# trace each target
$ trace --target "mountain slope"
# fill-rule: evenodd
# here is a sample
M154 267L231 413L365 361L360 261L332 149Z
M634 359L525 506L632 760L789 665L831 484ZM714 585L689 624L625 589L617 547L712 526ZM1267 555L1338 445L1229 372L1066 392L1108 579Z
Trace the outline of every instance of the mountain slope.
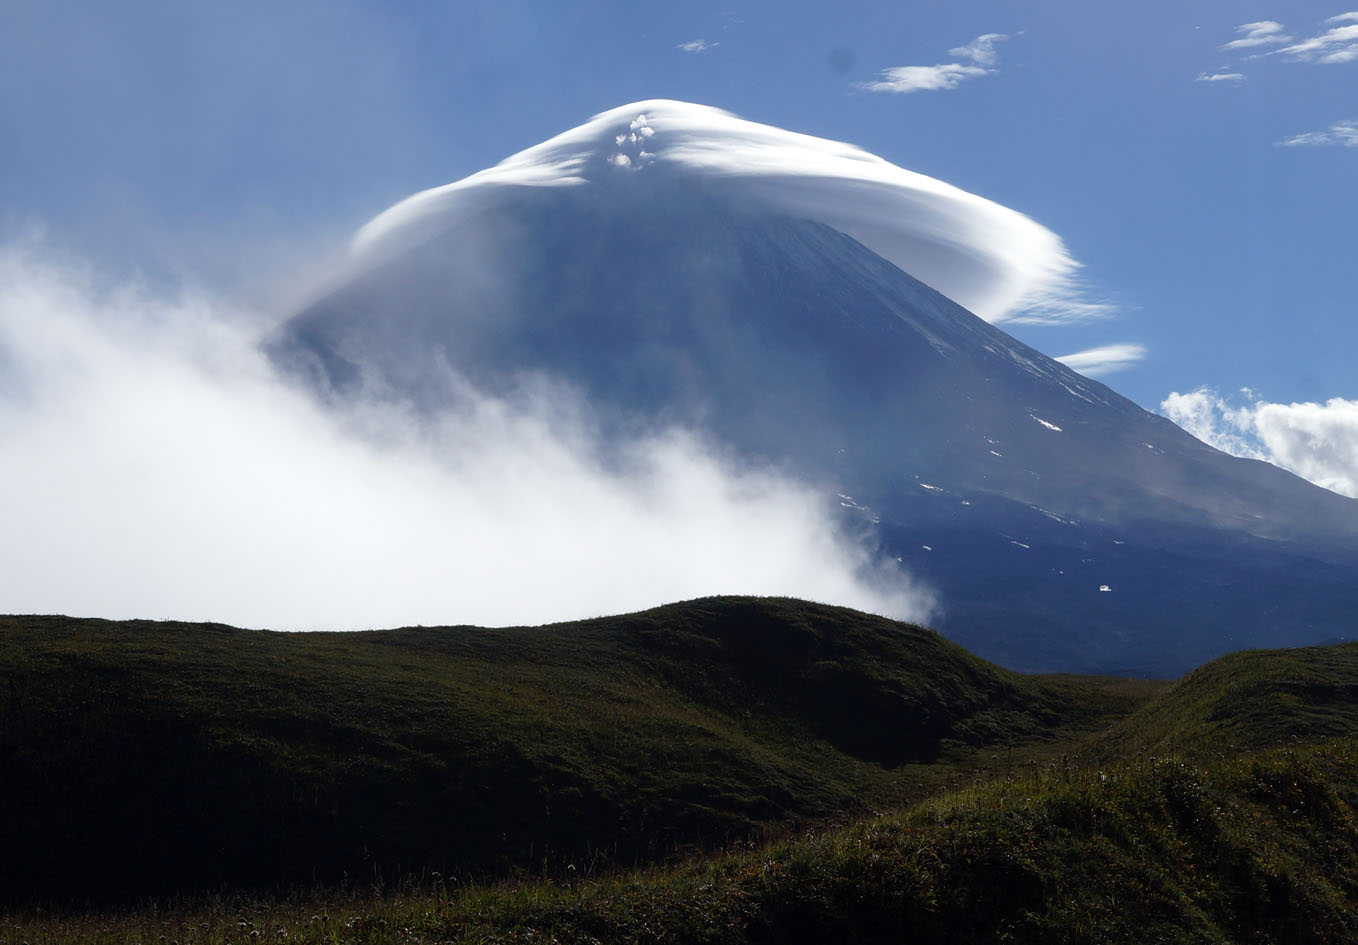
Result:
M636 174L564 188L514 188L483 198L477 215L369 267L285 324L269 345L274 359L332 396L382 391L433 413L457 404L466 384L501 395L536 375L563 381L583 394L607 436L622 437L660 425L692 426L752 462L774 464L820 486L875 523L889 551L938 587L944 606L938 626L977 652L1016 668L1171 674L1240 646L1310 643L1347 632L1347 615L1358 602L1358 504L1263 463L1230 457L1002 333L836 229L679 176Z

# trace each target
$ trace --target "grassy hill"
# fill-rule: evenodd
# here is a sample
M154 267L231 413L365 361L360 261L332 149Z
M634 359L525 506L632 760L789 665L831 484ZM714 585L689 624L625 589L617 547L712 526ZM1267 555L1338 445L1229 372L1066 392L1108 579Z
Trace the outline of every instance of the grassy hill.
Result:
M220 626L35 617L0 618L0 863L0 895L9 901L131 897L222 888L278 887L436 871L482 877L643 862L754 836L776 825L919 799L993 751L1072 739L1131 711L1138 694L1095 682L1024 677L983 662L927 630L843 609L788 600L731 598L693 601L626 616L532 629L421 628L359 633L271 633Z
M1358 645L1239 653L1210 663L1173 685L1104 679L1020 676L979 661L925 629L793 600L701 600L621 617L541 628L491 631L468 628L287 635L198 626L13 618L0 625L3 723L4 803L0 887L20 909L0 918L0 942L397 943L469 942L934 943L1358 942ZM129 911L33 911L32 894L51 899L164 889L163 855L186 873L180 887L216 893ZM262 881L292 883L306 867L323 883L303 892L240 895ZM371 865L425 872L414 884L375 887ZM324 857L365 868L336 885Z
M1358 642L1330 646L1244 651L1221 657L1193 671L1171 690L1096 739L1090 747L1091 754L1109 758L1158 755L1176 752L1198 757L1206 755L1229 756L1280 745L1338 737L1358 737Z

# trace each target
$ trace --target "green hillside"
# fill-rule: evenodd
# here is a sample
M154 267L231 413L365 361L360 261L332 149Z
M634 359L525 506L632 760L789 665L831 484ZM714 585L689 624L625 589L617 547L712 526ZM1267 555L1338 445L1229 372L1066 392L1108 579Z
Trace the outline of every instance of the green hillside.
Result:
M1345 643L1332 646L1238 652L1212 661L1189 674L1174 688L1098 738L1091 747L1092 754L1114 758L1179 752L1195 756L1207 755L1234 756L1244 752L1301 741L1358 736L1358 643Z
M929 631L841 609L784 600L729 598L694 601L632 615L527 630L420 629L353 634L275 634L211 626L14 618L0 622L3 728L2 942L395 945L434 943L1101 943L1358 943L1358 645L1238 653L1210 663L1175 684L1013 674L974 658ZM152 892L174 888L192 895L147 903Z
M1018 676L975 658L928 630L851 611L787 599L705 599L631 615L537 628L439 628L350 633L272 633L209 625L16 617L0 619L0 806L0 892L7 900L117 898L231 888L269 888L431 872L489 878L523 871L645 862L754 836L780 824L918 800L985 752L1075 737L1130 711L1138 697L1113 686Z

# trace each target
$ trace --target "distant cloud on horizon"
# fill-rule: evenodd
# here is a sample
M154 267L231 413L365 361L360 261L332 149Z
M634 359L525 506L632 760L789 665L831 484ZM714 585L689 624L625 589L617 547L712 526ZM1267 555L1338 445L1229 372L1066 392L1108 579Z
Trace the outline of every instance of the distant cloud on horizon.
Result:
M1118 343L1094 348L1054 358L1073 370L1090 377L1102 376L1132 366L1145 358L1147 352L1143 345L1131 343Z
M952 90L966 80L997 73L998 54L995 48L997 43L1008 38L1007 34L987 33L977 37L969 43L949 50L949 54L961 60L969 60L970 64L958 61L927 66L901 66L884 69L879 74L880 78L874 81L857 83L857 87L867 91L906 94L919 91Z
M1277 142L1278 147L1311 147L1338 146L1350 148L1358 148L1358 120L1346 120L1333 123L1329 128L1323 131L1305 133L1286 138Z
M1201 72L1194 80L1198 82L1207 82L1211 83L1220 82L1240 82L1245 80L1246 76L1240 73L1224 72L1209 74L1205 72Z
M1159 405L1163 414L1190 433L1214 447L1233 455L1266 461L1290 471L1315 484L1350 497L1358 497L1358 401L1334 397L1322 404L1312 402L1283 404L1259 400L1249 388L1241 391L1249 402L1238 407L1212 389L1204 387L1185 394L1173 392Z

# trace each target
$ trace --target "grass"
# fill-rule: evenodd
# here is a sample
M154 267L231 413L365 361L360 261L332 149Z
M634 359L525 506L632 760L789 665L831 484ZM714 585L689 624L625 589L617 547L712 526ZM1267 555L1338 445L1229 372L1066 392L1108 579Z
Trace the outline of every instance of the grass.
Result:
M756 836L781 825L909 802L948 782L989 751L1069 741L1135 706L1136 696L1072 679L1025 678L977 659L928 630L846 610L792 600L706 599L621 617L536 628L436 628L353 633L272 633L209 625L13 617L0 619L0 800L8 813L0 830L0 899L79 902L194 893L221 888L275 890L430 872L481 879L652 862Z
M1218 658L1192 672L1166 694L1114 726L1089 748L1094 754L1115 758L1137 754L1160 755L1173 751L1199 756L1210 754L1226 756L1320 737L1358 737L1358 643L1344 643L1331 646L1243 651Z
M903 811L875 816L677 865L600 878L508 883L464 889L436 881L431 887L330 895L279 901L217 900L188 907L72 917L12 916L2 921L6 941L117 943L168 941L212 944L257 942L378 943L599 942L710 943L915 942L1350 942L1358 939L1358 819L1358 742L1342 739L1201 766L1171 757L1111 771L1047 765L943 794Z
M699 601L602 621L512 631L410 630L351 635L276 635L207 627L11 618L1 631L4 760L29 781L3 780L7 812L16 800L45 821L6 815L1 856L11 910L0 918L0 942L182 943L799 942L1358 942L1358 645L1235 654L1207 665L1174 685L1127 680L1019 676L979 661L923 629L803 602L730 598ZM128 817L115 803L90 816L65 805L111 791L137 811L174 814L151 845L157 856L178 845L177 864L216 852L255 881L156 887L146 881L149 860L125 830L84 835L93 816ZM125 896L75 902L62 875L26 897L17 862L48 861L54 871L91 855L138 878ZM307 862L369 838L368 870L308 879L271 867ZM197 780L211 764L251 772L225 789ZM157 755L142 732L180 734ZM119 761L94 761L95 746L113 741ZM453 805L481 799L480 824ZM533 808L533 802L564 810L565 826ZM316 824L340 832L342 841L307 832ZM364 806L377 798L402 807L394 812ZM398 849L414 852L399 863L378 858ZM239 851L282 845L251 860Z

